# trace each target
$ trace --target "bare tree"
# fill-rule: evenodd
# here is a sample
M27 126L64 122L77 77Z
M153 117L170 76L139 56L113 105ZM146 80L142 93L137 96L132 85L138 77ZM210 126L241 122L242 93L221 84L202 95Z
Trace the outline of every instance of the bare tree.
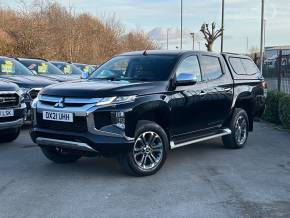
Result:
M150 49L156 49L157 45L142 31L137 32L133 31L126 33L124 28L120 22L115 16L107 17L95 17L87 13L74 14L70 12L71 10L64 7L52 0L35 0L31 5L21 0L18 10L8 9L0 9L0 14L5 16L5 26L0 21L0 55L26 57L39 57L49 59L55 59L66 60L91 64L101 63L114 55L125 51L138 50L143 50L147 47Z
M212 22L211 24L211 28L210 30L209 24L204 23L201 27L201 30L200 30L203 34L206 41L205 45L206 45L208 51L213 51L213 45L216 39L220 37L223 33L223 28L216 30L216 26L215 22Z

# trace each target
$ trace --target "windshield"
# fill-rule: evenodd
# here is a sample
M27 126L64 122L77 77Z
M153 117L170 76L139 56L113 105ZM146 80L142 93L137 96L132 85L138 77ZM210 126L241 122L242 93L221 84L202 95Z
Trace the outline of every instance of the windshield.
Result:
M97 79L120 80L126 80L149 81L164 81L168 79L170 72L171 72L176 60L176 56L156 55L142 55L138 56L121 56L115 57L110 60L102 65L91 75L89 79Z
M0 75L3 76L23 75L35 75L23 65L21 63L14 59L10 58L1 57L0 60Z
M95 69L91 66L90 65L82 64L74 64L75 66L84 72L87 73L91 74Z
M63 62L50 62L53 64L65 74L70 75L82 75L82 71L74 65L69 63Z
M35 71L37 74L42 75L63 75L63 72L56 67L52 64L46 61L38 60L28 60L20 59L20 62L24 65L30 70Z

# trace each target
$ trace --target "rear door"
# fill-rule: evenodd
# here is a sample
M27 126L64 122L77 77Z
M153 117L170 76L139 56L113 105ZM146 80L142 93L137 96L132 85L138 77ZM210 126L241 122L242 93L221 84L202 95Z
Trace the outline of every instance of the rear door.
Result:
M205 100L204 113L208 116L203 118L208 128L217 127L221 126L228 117L231 111L232 102L233 96L233 81L229 71L222 57L222 56L214 54L201 54L200 57L200 61L203 81L206 82L207 86L206 101Z

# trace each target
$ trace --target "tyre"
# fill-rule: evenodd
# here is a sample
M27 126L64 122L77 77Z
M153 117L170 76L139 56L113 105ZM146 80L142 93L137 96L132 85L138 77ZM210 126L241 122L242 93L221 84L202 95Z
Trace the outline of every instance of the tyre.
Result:
M81 158L81 155L73 154L69 152L63 150L63 149L56 147L41 147L41 149L43 153L47 158L53 162L60 164L69 163L75 162Z
M150 121L139 121L135 134L135 142L132 148L132 150L125 154L120 155L119 161L123 169L128 173L135 176L147 176L152 175L159 171L163 165L166 159L169 146L168 138L166 132L162 128L162 127L155 123Z
M20 128L13 128L15 129L4 130L4 133L0 135L0 142L11 142L13 141L19 136L20 132Z
M224 145L226 148L237 149L244 147L247 141L248 137L248 133L249 125L248 116L246 111L240 108L236 108L238 109L235 109L231 119L228 126L232 132L230 135L223 136L222 138Z

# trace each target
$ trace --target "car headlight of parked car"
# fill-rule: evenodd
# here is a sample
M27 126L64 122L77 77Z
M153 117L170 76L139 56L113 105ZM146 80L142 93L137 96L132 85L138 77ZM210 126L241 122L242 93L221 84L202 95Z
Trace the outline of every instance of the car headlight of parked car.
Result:
M27 100L25 101L30 100L30 98L29 94L30 88L20 88L21 92L22 92L23 100Z
M24 94L22 90L21 89L17 90L16 94L17 93L19 97L19 102L22 103L24 99Z
M30 88L20 88L20 90L21 90L23 94L27 94L30 90Z
M32 108L36 108L36 105L39 99L39 97L37 97L32 101L31 106Z

